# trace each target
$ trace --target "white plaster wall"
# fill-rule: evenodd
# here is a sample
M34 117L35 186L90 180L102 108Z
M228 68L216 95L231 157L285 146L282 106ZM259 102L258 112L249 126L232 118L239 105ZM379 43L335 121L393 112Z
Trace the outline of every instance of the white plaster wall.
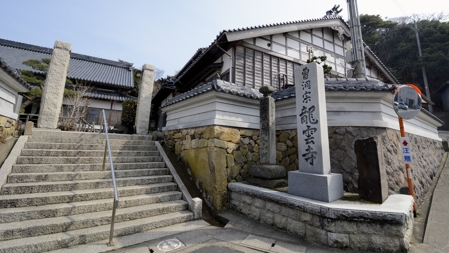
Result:
M385 92L341 92L343 91L332 92L326 91L326 105L328 122L328 126L342 126L365 127L379 127L399 130L398 118L392 106L392 94ZM410 120L404 120L404 127L406 132L433 139L440 140L437 129L441 124L421 111L418 116ZM276 102L276 130L296 129L296 112L295 99L291 98Z
M163 108L161 110L167 113L167 122L163 130L168 130L188 128L211 125L219 125L244 128L259 129L259 100L249 99L214 91L210 91L205 93Z
M20 95L19 95L17 91L14 90L1 80L0 81L0 115L6 117L13 119L17 119L19 114L15 113L16 103L19 99L18 99Z

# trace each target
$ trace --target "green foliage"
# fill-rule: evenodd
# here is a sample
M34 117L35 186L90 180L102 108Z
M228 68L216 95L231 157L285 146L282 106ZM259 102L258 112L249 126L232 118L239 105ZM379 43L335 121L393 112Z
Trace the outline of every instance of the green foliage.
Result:
M130 95L133 96L138 97L140 84L142 76L141 78L142 73L141 70L139 70L135 68L133 68L134 84L134 88L131 90Z
M121 121L121 125L126 127L130 127L134 126L135 122L137 106L137 100L130 99L126 99L122 104L122 110Z
M36 74L31 71L27 70L20 70L21 74L21 77L27 82L31 84L33 84L43 86L45 81L45 77L41 75Z
M312 58L307 60L307 63L315 62L321 65L321 63L323 63L325 64L322 65L324 72L324 74L329 74L332 69L332 67L327 65L327 64L324 63L326 60L328 58L325 56L313 56Z
M23 64L31 67L35 70L41 71L44 73L36 73L32 71L26 70L20 70L22 78L27 82L31 84L38 85L40 86L40 88L36 87L29 91L25 96L26 100L23 102L21 107L24 108L31 104L40 103L40 99L42 95L42 91L45 81L47 72L51 59L49 58L42 58L41 60L35 59L30 59L22 62ZM71 97L77 93L72 90L64 88L64 97ZM69 85L73 84L71 80L66 79L66 84Z
M449 79L449 23L442 21L442 17L407 17L402 19L392 20L384 20L378 15L361 15L360 19L362 27L362 34L364 42L370 47L401 83L413 83L423 87L422 67L425 66L426 68L430 92L433 93L445 82ZM420 18L417 22L423 57L419 57L416 35L413 20Z

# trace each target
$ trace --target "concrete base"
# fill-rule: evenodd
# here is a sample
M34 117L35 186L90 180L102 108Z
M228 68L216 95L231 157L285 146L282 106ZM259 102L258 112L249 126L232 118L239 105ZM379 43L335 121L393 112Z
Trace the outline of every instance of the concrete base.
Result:
M291 194L303 197L317 200L325 202L332 202L341 198L342 198L344 193L343 188L343 179L341 174L337 174L333 173L326 175L305 173L298 171L290 171L288 175L288 193Z
M266 179L279 179L287 177L286 170L283 166L277 165L261 164L257 164L255 165L250 166L249 171L251 175L251 176Z

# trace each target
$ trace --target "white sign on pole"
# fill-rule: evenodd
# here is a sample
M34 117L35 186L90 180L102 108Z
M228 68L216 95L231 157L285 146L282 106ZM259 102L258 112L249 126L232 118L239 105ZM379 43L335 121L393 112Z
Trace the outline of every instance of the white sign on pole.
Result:
M403 160L405 164L412 164L412 151L410 139L407 137L400 137L400 141L403 158Z

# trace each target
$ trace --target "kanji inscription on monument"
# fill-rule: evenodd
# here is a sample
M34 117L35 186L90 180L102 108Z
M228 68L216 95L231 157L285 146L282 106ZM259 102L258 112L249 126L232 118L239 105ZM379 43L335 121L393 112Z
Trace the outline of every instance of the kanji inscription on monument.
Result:
M297 124L298 146L299 171L290 171L288 181L289 193L296 195L328 202L341 198L343 195L343 183L341 174L331 173L326 110L324 79L324 75L322 67L314 62L303 66L295 66L296 111L297 115Z

